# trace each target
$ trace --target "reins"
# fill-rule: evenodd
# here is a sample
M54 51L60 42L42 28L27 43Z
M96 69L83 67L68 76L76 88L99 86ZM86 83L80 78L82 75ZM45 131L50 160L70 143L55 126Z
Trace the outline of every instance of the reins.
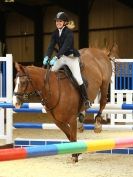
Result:
M45 88L47 83L48 87L49 90L48 91L48 97L44 99L44 105L48 104L49 100L51 96L50 84L49 80L51 72L50 68L48 68L44 78L45 85L44 86ZM60 80L61 78L59 76L58 71L57 73L56 77L57 75L58 87L58 93L59 93L57 102L56 103L54 106L47 108L49 107L45 108L48 110L46 111L51 111L56 108L56 107L59 103L61 94L61 89Z

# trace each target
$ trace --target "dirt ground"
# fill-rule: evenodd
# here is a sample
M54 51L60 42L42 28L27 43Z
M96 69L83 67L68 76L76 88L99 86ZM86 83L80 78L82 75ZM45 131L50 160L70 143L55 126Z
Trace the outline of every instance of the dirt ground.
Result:
M133 170L132 166L133 162L133 155L119 155L103 154L89 153L85 153L81 155L79 162L75 164L71 163L71 154L64 155L60 155L44 157L40 157L27 159L10 161L0 162L0 177L55 177L53 176L60 177L133 177ZM66 139L65 135L59 130L37 130L19 129L15 129L13 135L14 133L14 138L19 137L30 138L47 139L53 138L62 139ZM115 132L107 131L103 131L99 134L96 134L92 131L85 131L82 133L78 133L78 139L89 139L87 140L93 139L114 138L125 137L129 137L133 136L133 131L113 131ZM30 122L52 122L52 119L46 115L42 116L42 114L26 114L20 114L14 115L14 122L21 122L25 121Z

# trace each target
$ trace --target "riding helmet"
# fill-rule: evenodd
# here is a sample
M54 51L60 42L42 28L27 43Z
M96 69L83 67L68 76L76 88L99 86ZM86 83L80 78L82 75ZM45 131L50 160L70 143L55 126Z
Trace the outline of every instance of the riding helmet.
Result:
M69 21L66 13L64 12L58 12L56 15L55 20L59 19L60 20L67 22Z

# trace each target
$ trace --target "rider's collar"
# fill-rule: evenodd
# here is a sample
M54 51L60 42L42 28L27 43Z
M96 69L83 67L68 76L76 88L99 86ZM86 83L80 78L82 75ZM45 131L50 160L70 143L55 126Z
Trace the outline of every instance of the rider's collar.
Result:
M65 27L64 25L61 29L57 29L59 30L59 36L61 36L62 32Z

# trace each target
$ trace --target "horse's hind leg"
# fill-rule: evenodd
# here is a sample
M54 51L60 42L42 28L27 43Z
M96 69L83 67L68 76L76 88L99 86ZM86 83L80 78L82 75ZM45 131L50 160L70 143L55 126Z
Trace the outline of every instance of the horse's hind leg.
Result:
M100 108L97 115L96 114L95 121L95 125L94 132L99 133L102 131L102 124L101 126L102 120L102 112L105 107L107 102L107 98L108 90L109 83L103 82L102 86L100 87L101 93L100 104Z

